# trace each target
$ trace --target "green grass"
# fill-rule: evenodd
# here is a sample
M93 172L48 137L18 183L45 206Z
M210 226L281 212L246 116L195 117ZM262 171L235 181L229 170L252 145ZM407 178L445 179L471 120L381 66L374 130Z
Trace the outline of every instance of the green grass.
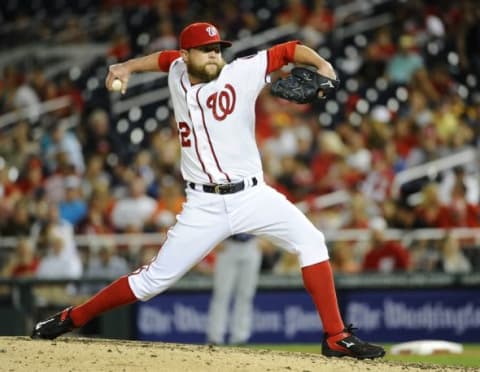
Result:
M461 354L442 354L422 356L418 355L391 355L389 352L391 344L383 344L387 351L387 354L384 359L386 360L410 363L436 364L445 366L480 367L480 344L464 344L464 352ZM319 353L321 348L321 344L254 344L246 346L253 348L308 353Z

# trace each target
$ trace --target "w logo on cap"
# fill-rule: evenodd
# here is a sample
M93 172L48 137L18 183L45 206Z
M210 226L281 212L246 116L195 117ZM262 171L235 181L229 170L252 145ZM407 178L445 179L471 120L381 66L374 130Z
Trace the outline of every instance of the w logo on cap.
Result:
M231 42L223 40L221 40L219 33L216 27L209 23L202 22L198 23L193 23L188 26L181 32L180 37L180 48L185 49L196 48L205 45L217 43L222 45L222 47L227 47L231 46Z
M206 29L206 31L210 37L212 37L216 35L217 35L217 31L215 27L211 26L208 26Z

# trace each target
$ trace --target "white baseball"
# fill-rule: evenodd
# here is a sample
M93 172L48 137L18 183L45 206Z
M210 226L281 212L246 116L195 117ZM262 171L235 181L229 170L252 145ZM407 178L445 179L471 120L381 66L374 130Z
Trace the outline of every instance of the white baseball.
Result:
M121 91L122 87L122 82L119 78L113 80L112 85L111 87L113 91Z

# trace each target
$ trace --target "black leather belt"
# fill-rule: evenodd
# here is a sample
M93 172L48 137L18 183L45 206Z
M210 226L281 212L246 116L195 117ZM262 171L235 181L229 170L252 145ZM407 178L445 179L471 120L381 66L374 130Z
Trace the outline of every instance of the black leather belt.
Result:
M199 187L197 188L195 183L189 181L187 184L191 189L198 190L200 189L207 193L224 194L230 194L235 193L241 191L245 189L245 181L239 181L241 182L222 184L206 184L198 185ZM257 177L252 177L251 182L252 180L252 186L256 186L258 183Z

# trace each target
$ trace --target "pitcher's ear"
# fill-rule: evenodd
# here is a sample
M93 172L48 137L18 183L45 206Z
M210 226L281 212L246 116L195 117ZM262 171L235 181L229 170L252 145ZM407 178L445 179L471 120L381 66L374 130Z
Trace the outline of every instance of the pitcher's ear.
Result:
M180 52L181 56L183 60L183 61L187 63L189 58L189 54L188 50L184 49L181 49Z

